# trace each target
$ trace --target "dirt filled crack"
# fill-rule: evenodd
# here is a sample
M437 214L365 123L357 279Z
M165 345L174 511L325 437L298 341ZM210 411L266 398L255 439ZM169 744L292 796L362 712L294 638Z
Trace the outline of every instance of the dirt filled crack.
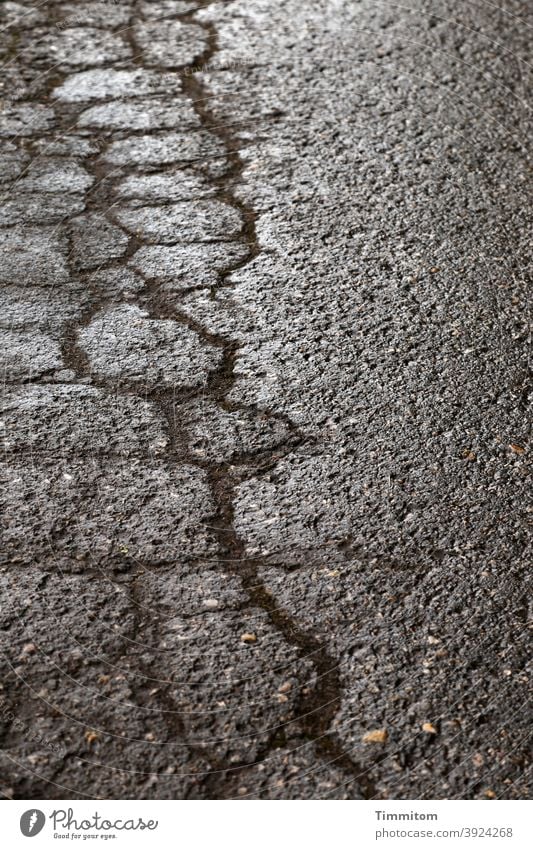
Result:
M337 662L318 639L306 631L285 611L281 609L260 578L256 561L247 557L246 549L235 528L235 494L242 477L227 463L203 464L216 508L216 514L210 521L227 569L239 576L252 605L265 611L273 625L298 652L301 657L311 659L316 675L316 685L300 698L292 721L298 724L304 737L313 742L323 759L334 763L357 780L366 798L372 798L377 793L368 772L354 762L331 736L330 725L341 703L342 691ZM220 197L240 212L243 222L242 234L249 247L246 257L223 274L224 281L235 271L253 261L260 251L256 230L257 212L236 196L233 187L241 177L243 164L239 154L239 145L231 133L210 110L207 87L194 75L182 74L183 88L204 128L219 139L225 147L231 166L222 177L214 179ZM222 348L223 358L220 368L210 374L207 392L219 405L233 407L225 398L236 383L235 364L239 349L238 343L205 331L198 323L182 315L181 319L206 340ZM217 51L217 32L211 23L200 24L208 34L208 46L197 62L200 66L208 66ZM306 439L288 418L269 411L269 415L280 419L288 426L298 445ZM280 745L280 739L285 737L282 729L277 729L262 753L264 758ZM269 453L270 465L274 465L281 459L275 449ZM254 469L254 457L248 457L248 463ZM197 458L190 458L190 462L198 464ZM190 14L183 19L194 19Z
M237 489L242 480L260 475L275 467L279 460L309 440L285 414L227 400L237 381L235 367L240 348L238 341L209 331L166 299L158 284L139 273L146 286L137 299L152 319L177 321L196 334L203 343L216 347L221 353L221 365L208 373L205 386L200 390L154 389L102 379L92 374L90 360L79 343L79 331L90 324L95 316L113 301L113 297L90 282L94 272L109 268L127 267L129 260L146 242L121 228L128 238L127 247L119 258L96 268L78 268L70 255L72 278L87 285L90 291L89 304L77 320L64 326L61 350L66 368L72 370L78 379L120 394L136 394L150 400L164 416L170 438L167 465L186 462L204 470L215 506L214 516L209 519L225 569L238 576L252 606L265 612L271 624L296 651L299 657L313 663L314 683L310 689L304 688L289 723L297 727L299 736L315 746L323 760L335 763L357 780L368 799L375 795L373 783L332 738L331 725L340 705L342 693L338 664L321 641L307 631L279 606L260 578L258 560L247 556L246 548L235 527L235 506ZM201 461L188 450L188 434L179 426L176 411L180 403L201 394L228 412L244 411L254 416L277 421L285 426L288 436L284 441L264 451L244 452L234 458L232 464ZM218 198L240 213L242 228L237 240L247 247L245 255L219 272L217 282L209 290L213 299L221 286L232 286L231 274L255 260L261 250L256 231L257 212L237 196L235 187L242 177L243 163L239 153L240 145L232 133L209 108L209 91L197 76L180 68L170 70L179 74L183 92L189 99L203 129L221 142L228 165L223 175L208 177ZM117 227L121 227L112 212L118 202L113 194L115 174L125 175L129 170L105 165L105 150L113 142L110 137L93 156L84 157L84 163L96 183L86 194L86 212L100 215ZM183 738L191 752L196 751L194 743L188 740L169 688L162 688L158 696L171 738ZM216 771L205 779L206 786L215 797L226 795L225 775L251 764L225 765L201 750ZM216 30L212 24L197 21L193 12L180 16L180 20L201 26L206 34L207 48L195 59L198 66L208 68L218 50ZM81 106L55 105L59 131L66 133L75 125ZM284 727L274 728L260 754L265 759L287 742ZM139 627L139 609L147 606L140 583L134 578L131 584L130 601L136 611L135 628ZM133 16L126 31L136 67L142 67L131 31ZM54 88L64 82L65 75L55 75L49 79L49 97ZM148 676L149 671L138 657L133 656L137 671Z

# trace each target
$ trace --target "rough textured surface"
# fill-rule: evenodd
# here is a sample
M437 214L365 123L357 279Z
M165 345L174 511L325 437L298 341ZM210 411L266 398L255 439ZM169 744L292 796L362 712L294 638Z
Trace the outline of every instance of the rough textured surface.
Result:
M211 346L203 345L195 332L175 322L150 319L147 312L132 305L125 305L101 314L97 314L90 324L80 332L79 345L87 356L91 373L104 379L143 385L149 388L173 386L195 386L205 384L208 370L215 368L220 359L219 351Z
M0 47L3 59L0 112L0 277L3 395L0 748L1 792L8 798L323 799L524 798L529 796L528 564L527 285L530 268L528 51L532 23L523 0L494 4L423 0L401 5L364 0L232 0L216 3L183 0L1 4Z

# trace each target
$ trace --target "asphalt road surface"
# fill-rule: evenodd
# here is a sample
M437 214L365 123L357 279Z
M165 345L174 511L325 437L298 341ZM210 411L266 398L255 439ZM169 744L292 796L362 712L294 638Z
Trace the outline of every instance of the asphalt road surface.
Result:
M526 798L531 787L528 655L527 299L531 264L530 67L533 20L525 0L235 0L231 1L2 2L0 267L4 425L0 728L1 792L7 798L316 799Z

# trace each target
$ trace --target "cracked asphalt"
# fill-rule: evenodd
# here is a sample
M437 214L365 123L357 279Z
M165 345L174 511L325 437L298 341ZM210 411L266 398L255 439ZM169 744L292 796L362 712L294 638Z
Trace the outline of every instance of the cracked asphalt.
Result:
M524 1L236 0L209 3L184 0L69 2L1 3L0 222L3 437L1 590L0 789L5 798L314 799L530 798L530 565L527 383L529 278L531 267L531 10Z

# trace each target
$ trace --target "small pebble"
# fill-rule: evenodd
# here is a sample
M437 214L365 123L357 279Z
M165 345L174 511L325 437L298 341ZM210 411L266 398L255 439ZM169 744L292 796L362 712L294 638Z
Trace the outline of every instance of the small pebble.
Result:
M241 641L247 643L253 643L257 641L257 636L253 633L245 633L241 635Z
M99 734L96 732L91 730L86 732L84 736L86 741L89 745L90 746L99 739Z
M385 743L388 738L388 732L384 729L376 729L365 734L361 740L365 743Z

